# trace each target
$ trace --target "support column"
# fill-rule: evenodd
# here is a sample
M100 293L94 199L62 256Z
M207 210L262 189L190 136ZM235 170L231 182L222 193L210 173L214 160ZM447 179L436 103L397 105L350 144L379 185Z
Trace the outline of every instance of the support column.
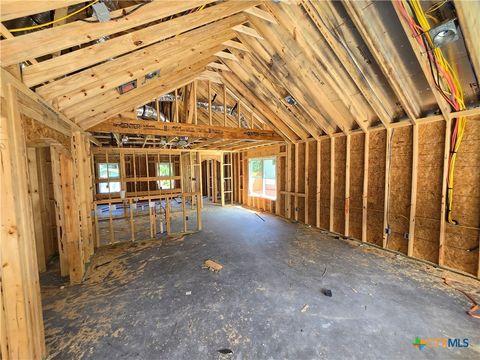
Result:
M46 353L44 337L42 309L34 233L33 215L31 202L28 195L28 188L27 157L21 118L18 109L16 90L13 86L2 81L2 95L6 101L2 103L0 129L0 154L2 165L0 169L0 202L2 206L0 249L0 329L2 333L0 337L2 357L14 359L39 359L45 357Z

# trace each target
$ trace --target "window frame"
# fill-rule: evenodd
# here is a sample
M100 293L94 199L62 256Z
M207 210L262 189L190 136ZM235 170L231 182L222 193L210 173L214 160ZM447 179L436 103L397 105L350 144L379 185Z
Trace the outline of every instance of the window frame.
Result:
M277 184L277 168L278 156L266 156L260 157L248 158L247 168L248 182L248 197L255 197L262 198L274 201L278 200L277 199L277 191L278 193ZM252 192L250 178L251 180L250 167L250 161L254 160L262 160L262 194ZM266 195L266 189L264 165L264 160L274 160L275 188L275 196L270 196Z
M98 182L97 193L104 195L113 194L117 194L121 192L121 185L120 162L98 162L97 165L97 176ZM110 172L109 165L116 164L118 168L118 176L110 177ZM101 169L100 169L102 165L107 165L107 177L101 176ZM118 184L118 191L110 191L112 184ZM105 190L101 189L103 184L107 184ZM110 181L113 179L119 181Z
M159 178L157 181L157 186L158 190L171 190L175 188L175 184L172 184L173 180L171 178L173 173L173 163L171 162L156 162L156 177ZM166 175L161 175L161 170L160 172L161 165L169 165L169 175L165 176ZM168 182L168 187L169 188L161 186L162 182ZM163 177L169 177L170 179L161 179Z

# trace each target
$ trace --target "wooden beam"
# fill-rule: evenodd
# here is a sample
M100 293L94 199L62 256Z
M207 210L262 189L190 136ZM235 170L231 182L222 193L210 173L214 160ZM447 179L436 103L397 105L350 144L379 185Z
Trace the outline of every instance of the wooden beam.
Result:
M320 203L321 181L321 142L317 140L316 143L317 148L316 155L316 167L317 165L316 174L317 177L316 180L316 227L320 229L320 214L321 208Z
M262 40L264 39L255 29L244 25L236 25L238 26L234 26L233 29L234 30L239 33L256 38Z
M330 140L331 147L330 148L330 207L329 212L330 210L329 223L329 231L333 232L334 230L334 201L335 195L334 197L335 185L335 139L333 136Z
M351 135L346 135L346 149L345 172L345 202L344 209L345 213L344 234L345 236L349 236L350 211L350 163L351 153L350 155L351 149Z
M197 63L190 65L175 73L172 73L167 76L156 79L149 84L140 88L132 90L125 94L116 96L109 101L106 101L98 105L87 113L79 114L76 120L82 128L89 128L105 120L136 106L140 106L151 100L152 92L160 95L171 92L176 88L186 85L196 77L212 59L210 56Z
M412 123L415 123L416 119L420 113L419 106L411 95L413 95L404 91L404 86L401 81L402 76L398 73L398 66L390 61L389 56L389 52L383 46L382 40L375 37L374 30L370 23L366 22L363 17L364 12L359 10L358 3L350 0L343 3L352 21L362 36L369 49L376 60L385 77L394 91L407 115Z
M194 56L205 57L208 49L215 49L212 55L222 48L222 42L234 37L235 33L231 30L232 26L245 21L245 16L240 13L235 15L164 41L151 46L145 49L138 50L70 76L38 88L36 92L46 99L56 102L59 109L63 110L68 117L72 113L82 112L91 105L84 105L88 100L105 102L105 96L98 96L110 90L118 96L118 87L136 79L136 88L145 87L156 80L160 79L172 69L181 69L181 64L189 63L200 61ZM160 77L146 80L144 75L154 71L160 71ZM68 110L69 106L74 108Z
M443 266L445 261L445 243L446 227L447 205L447 190L448 192L447 183L447 179L450 161L450 152L451 132L452 122L449 118L445 123L445 129L444 152L442 182L441 205L440 223L439 246L439 258L438 262L440 266Z
M431 89L436 100L440 110L445 120L448 120L451 112L450 106L443 97L440 92L436 86L434 79L432 77L430 68L428 64L427 58L425 53L417 42L417 38L414 38L410 28L406 21L403 17L400 10L399 11L399 6L404 6L399 2L393 2L393 6L408 40L420 66Z
M97 43L63 55L60 57L44 61L37 65L25 68L23 74L23 80L29 86L37 85L47 80L57 78L61 76L99 63L106 60L114 58L123 54L141 49L170 37L175 36L217 20L236 14L253 2L245 1L247 2L227 2L212 6L206 9L166 21L122 35L101 43Z
M45 1L25 0L21 1L15 0L3 0L0 4L0 21L2 22L14 19L48 11L77 4L79 3L83 3L83 1L75 0L62 0L64 1L56 0Z
M232 139L267 140L272 141L283 141L283 138L278 135L273 131L269 130L265 130L244 128L237 128L217 126L207 126L191 124L162 122L132 119L117 117L108 120L88 129L90 132L116 132L128 134L156 135L165 136L187 136L205 138Z
M478 20L480 12L480 3L476 1L466 1L454 0L455 7L457 16L458 16L462 34L466 44L472 64L474 70L477 76L477 79L480 78L480 45L478 41L480 37L480 26Z
M353 63L347 50L340 44L322 19L322 14L319 14L316 8L316 4L305 0L301 0L302 5L311 18L314 23L349 74L352 78L365 98L371 106L385 127L388 127L392 119L382 104L377 97L375 97L373 89L366 82L364 77L360 73L358 68Z
M384 204L383 232L382 248L387 248L389 238L391 230L389 227L389 210L390 188L390 179L391 157L391 141L394 129L387 128L386 133L386 151L385 174L385 181Z
M265 11L257 7L252 7L243 11L248 14L259 18L268 22L272 24L278 24L278 23L274 17L267 11Z
M181 2L173 1L156 1L148 3L128 16L123 16L124 11L133 10L138 4L128 8L116 10L111 12L111 17L116 17L120 16L121 18L115 21L101 22L92 23L88 21L96 21L95 17L88 18L87 21L74 21L61 26L54 27L30 33L10 39L2 41L2 50L0 57L3 66L15 64L19 63L29 58L36 58L81 44L89 43L93 40L116 33L147 24L152 22L187 10L213 2L209 0L196 1L190 0ZM65 7L65 2L59 1L58 7ZM20 2L14 1L17 5Z
M1 230L0 247L0 302L2 307L0 311L0 338L2 357L6 359L40 359L46 356L44 337L42 309L37 262L36 257L34 230L32 206L28 196L28 185L27 160L25 141L20 114L18 109L16 88L2 76L0 89L1 93L0 142L0 151L2 162L0 169L0 178L2 213L0 217Z
M408 245L407 256L413 256L414 246L415 223L416 209L417 188L418 166L418 155L419 149L418 142L419 132L418 125L413 125L413 142L412 159L411 198L410 205L409 226L408 241Z
M362 203L362 239L361 237L362 242L367 242L368 213L368 188L369 166L369 145L370 133L366 132L364 136L364 157L363 180Z

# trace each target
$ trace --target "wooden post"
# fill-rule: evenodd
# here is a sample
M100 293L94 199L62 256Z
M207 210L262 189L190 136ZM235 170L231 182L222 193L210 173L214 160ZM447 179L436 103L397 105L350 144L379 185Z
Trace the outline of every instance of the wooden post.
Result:
M364 161L363 182L362 205L362 243L367 241L368 207L368 188L369 166L369 132L366 132L364 136Z
M220 184L221 206L225 206L225 179L224 159L224 153L222 153L220 159Z
M197 80L194 80L193 82L194 100L194 124L197 125L198 123L198 118L197 101Z
M450 154L451 128L452 125L450 117L445 123L446 128L445 129L444 156L442 182L441 210L440 221L439 249L439 265L444 266L445 250L445 237L446 227L447 193L447 180L449 165ZM479 256L480 259L480 253Z
M349 231L350 197L350 166L351 136L349 133L346 137L346 152L345 175L345 204L344 208L345 214L345 222L344 235L349 237Z
M175 100L175 122L180 122L179 115L179 106L178 95L178 91L176 88L174 92ZM185 100L185 104L188 101L186 97L186 92L185 92L184 96Z
M212 81L208 80L208 104L209 110L208 108L209 120L209 125L211 126L213 125L212 114L213 114L212 109L212 93L211 82Z
M1 333L0 338L2 357L6 359L40 359L46 356L44 337L42 308L34 236L34 230L32 206L28 196L27 169L25 138L22 126L22 120L18 111L18 102L16 89L2 78L2 95L5 100L1 107L0 130L0 156L2 163L0 170L0 202L2 207L0 248L0 329Z
M68 261L70 280L71 283L81 283L85 270L84 263L84 255L80 230L79 215L79 205L76 198L76 192L74 180L73 160L65 153L61 153L60 156L62 191L64 202L64 219Z
M223 113L224 119L224 125L226 128L227 124L227 89L225 83L223 86L224 108L224 112Z
M46 271L46 265L44 239L44 232L41 213L42 215L41 201L39 191L39 178L37 168L37 163L36 148L27 148L28 168L28 173L29 179L28 183L30 200L32 204L34 228L35 234L35 243L38 267L39 271L42 272Z
M299 183L299 144L295 142L294 149L295 155L294 153L295 161L295 167L294 172L295 170L294 178L295 176L294 183L294 193L295 191L294 200L294 217L295 221L298 221L298 201Z
M383 232L383 240L382 244L383 248L386 248L388 244L388 238L389 234L386 232L390 231L388 223L389 221L388 216L389 196L390 188L389 190L390 178L390 165L391 143L392 131L391 127L386 129L387 134L386 139L386 153L385 176L385 186L384 205L384 209Z
M415 223L416 209L417 182L418 166L418 135L419 129L417 124L413 124L413 140L412 163L412 179L411 194L410 213L409 224L408 245L408 249L407 256L413 256L414 244Z
M321 181L321 141L317 141L317 157L316 161L317 171L316 195L316 227L320 229L320 210L321 208L320 203Z
M304 199L304 222L305 224L309 224L309 178L308 174L309 160L309 143L307 140L305 143L305 151L304 172L304 192L305 196ZM303 174L299 174L300 176Z
M292 218L291 217L291 198L292 184L291 173L292 163L291 144L287 144L286 147L286 189L287 193L285 195L285 214L288 219Z
M335 186L334 182L335 178L335 138L331 137L330 141L331 145L330 154L330 166L331 170L330 175L330 204L329 231L333 232L334 230L334 194Z
M68 275L68 262L66 252L66 243L64 227L64 209L63 196L61 186L62 182L61 178L60 161L60 154L61 148L56 145L50 147L51 153L52 179L55 205L56 226L60 267L60 272L62 277Z
M167 195L165 200L166 202L165 209L166 227L167 234L170 235L171 231L171 227L170 208L170 199L168 195Z

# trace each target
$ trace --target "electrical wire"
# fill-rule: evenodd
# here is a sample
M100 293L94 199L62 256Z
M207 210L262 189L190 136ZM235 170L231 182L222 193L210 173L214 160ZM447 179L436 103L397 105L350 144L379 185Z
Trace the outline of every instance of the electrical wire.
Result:
M38 24L33 26L20 28L10 29L9 30L8 28L9 32L14 33L24 31L34 30L40 28L62 21L71 17L92 6L96 3L100 1L101 0L95 0L93 1L87 5L79 9L60 18L42 24Z
M447 0L443 1L432 6L425 12L422 8L419 0L400 0L395 3L401 14L407 22L414 36L419 44L426 53L430 68L432 77L438 90L442 96L455 111L460 111L465 109L464 94L456 72L445 58L441 49L435 46L429 34L431 28L428 18L436 20L431 14L449 1ZM452 217L455 166L457 156L465 131L466 121L466 117L459 117L455 121L451 137L447 177L444 181L447 182L446 218L449 223L454 224L459 224Z

